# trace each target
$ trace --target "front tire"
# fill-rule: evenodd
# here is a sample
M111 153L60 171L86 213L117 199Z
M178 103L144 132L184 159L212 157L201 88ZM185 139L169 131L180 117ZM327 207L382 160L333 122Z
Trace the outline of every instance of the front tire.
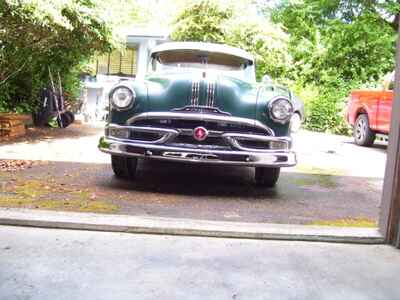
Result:
M260 167L256 167L255 170L255 181L258 186L268 187L270 188L275 186L279 178L280 174L280 168Z
M372 146L375 140L376 136L375 132L370 129L370 126L368 117L366 114L362 114L357 117L357 118L354 126L353 133L354 140L357 145L367 147Z
M132 179L135 177L137 166L137 158L132 158L117 156L112 155L111 158L112 168L114 173L116 177L121 178L128 179L126 178Z

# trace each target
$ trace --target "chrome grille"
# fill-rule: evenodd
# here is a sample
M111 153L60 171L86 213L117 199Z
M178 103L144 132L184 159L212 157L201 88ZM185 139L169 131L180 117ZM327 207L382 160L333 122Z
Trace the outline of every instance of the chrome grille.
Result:
M191 148L214 149L227 150L231 149L231 145L220 135L221 136L209 136L203 141L198 141L193 138L193 136L180 134L169 141L168 142L167 144L171 146L181 146L185 148Z
M151 119L149 120L140 120L131 125L144 126L152 126L168 128L180 130L181 129L193 129L200 126L204 127L209 131L232 132L254 134L266 134L265 130L248 125L223 122L211 121L192 120L160 119Z
M180 128L179 123L185 124L190 123L194 126L198 125L196 126L218 126L222 128L222 130L229 128L236 130L240 132L247 131L249 132L260 133L267 136L273 136L275 135L273 130L264 124L256 120L245 118L209 113L179 112L149 112L133 116L133 117L127 120L127 125L149 124L150 126L152 122L165 126L171 126L175 128Z
M273 143L274 138L274 134L273 130L256 120L228 116L219 114L201 113L195 113L191 111L179 111L175 112L151 112L138 115L131 118L129 124L133 127L139 127L143 132L143 128L175 133L171 135L163 141L165 145L176 147L195 149L211 149L231 150L254 151L270 151L278 149L288 149L289 143L285 140L280 143ZM194 138L194 131L196 127L204 127L208 133L207 139L199 141Z

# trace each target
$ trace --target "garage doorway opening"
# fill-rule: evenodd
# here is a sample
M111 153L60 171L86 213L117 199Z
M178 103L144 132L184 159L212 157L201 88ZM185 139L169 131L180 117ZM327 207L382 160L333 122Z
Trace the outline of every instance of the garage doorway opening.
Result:
M187 165L155 161L140 162L135 181L119 180L112 175L109 157L98 152L96 148L99 138L103 135L104 127L76 124L64 130L32 130L26 139L19 140L15 143L6 143L0 146L0 156L6 172L0 173L1 185L0 206L33 209L48 210L84 212L165 218L189 223L193 220L253 224L293 224L315 229L315 226L347 228L378 228L381 235L389 243L399 244L398 232L399 206L399 162L400 74L396 71L395 90L396 99L393 106L390 143L377 142L373 148L359 148L347 137L304 131L294 134L294 148L298 154L299 163L295 168L284 170L277 186L273 189L254 187L254 168ZM116 57L118 74L121 70L123 59L121 55ZM133 72L134 52L129 58L129 72ZM379 201L383 192L383 202ZM389 155L386 164L386 151ZM107 72L111 69L108 63Z

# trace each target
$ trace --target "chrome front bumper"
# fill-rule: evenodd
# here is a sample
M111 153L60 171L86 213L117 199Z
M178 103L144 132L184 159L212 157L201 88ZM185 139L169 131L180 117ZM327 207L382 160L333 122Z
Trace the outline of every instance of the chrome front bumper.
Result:
M179 130L155 128L147 128L132 126L124 126L110 125L109 128L118 128L122 129L127 128L132 131L146 132L153 131L158 133L162 132L163 136L159 139L151 142L132 140L108 136L100 138L99 149L103 152L108 153L113 155L165 160L181 162L219 164L248 166L283 167L287 167L296 165L296 154L290 150L291 142L290 138L283 137L265 136L236 133L227 133L221 135L232 145L232 149L227 150L215 149L204 149L200 146L191 148L174 146L165 144L167 140L179 134ZM242 139L249 139L281 143L288 146L281 149L267 149L263 150L257 149L251 149L241 146L239 141Z

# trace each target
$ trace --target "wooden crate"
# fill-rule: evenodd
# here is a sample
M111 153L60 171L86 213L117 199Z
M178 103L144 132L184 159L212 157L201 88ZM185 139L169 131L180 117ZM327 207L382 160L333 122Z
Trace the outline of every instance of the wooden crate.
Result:
M28 114L7 113L0 113L0 120L10 120L19 121L25 123L30 123L32 120L32 116Z
M27 119L19 115L13 114L0 114L0 142L5 141L22 136L26 134L25 122Z
M0 128L3 129L9 129L17 126L24 125L24 123L18 120L9 120L1 119L0 117Z

